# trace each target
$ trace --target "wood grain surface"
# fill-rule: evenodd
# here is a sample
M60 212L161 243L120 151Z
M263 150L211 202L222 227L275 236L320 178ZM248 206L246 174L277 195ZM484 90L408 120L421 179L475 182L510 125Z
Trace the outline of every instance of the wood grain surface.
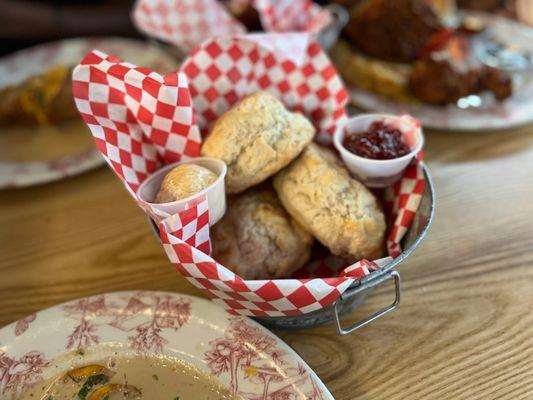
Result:
M340 338L331 325L300 331L278 332L316 371L337 399L533 399L533 127L504 132L474 133L426 132L425 157L434 178L437 194L437 211L433 227L420 248L399 268L403 281L403 298L398 309L354 334ZM78 297L109 291L132 289L152 289L201 294L173 270L144 216L118 181L106 167L46 186L0 192L0 326L38 310ZM368 302L344 320L345 324L353 323L392 300L392 288L388 286L375 291Z

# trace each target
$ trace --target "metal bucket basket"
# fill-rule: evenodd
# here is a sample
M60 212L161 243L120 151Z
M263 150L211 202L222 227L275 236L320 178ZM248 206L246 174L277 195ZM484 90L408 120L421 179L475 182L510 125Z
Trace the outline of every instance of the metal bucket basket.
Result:
M426 186L417 212L414 217L411 225L401 242L403 251L400 255L378 270L362 278L350 286L332 305L316 311L301 315L277 317L251 317L266 327L277 329L300 329L313 327L335 321L337 331L341 335L347 335L368 324L396 308L400 302L401 290L400 274L395 268L401 263L417 248L426 235L432 222L435 203L433 183L427 168L423 166L426 182ZM366 300L374 288L391 279L395 282L395 298L391 304L351 326L346 328L341 325L341 316L352 312ZM150 220L152 227L159 238L159 231L156 224Z

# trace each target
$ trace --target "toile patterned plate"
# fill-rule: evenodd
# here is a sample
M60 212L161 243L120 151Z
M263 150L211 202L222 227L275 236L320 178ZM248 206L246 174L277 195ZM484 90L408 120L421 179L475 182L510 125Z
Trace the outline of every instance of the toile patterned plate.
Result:
M286 399L291 400L325 400L334 398L308 365L287 345L259 324L247 318L232 316L208 300L186 295L161 292L116 292L76 300L36 313L0 329L0 399L15 399L19 393L40 381L68 370L74 365L98 360L117 353L126 355L136 354L163 355L179 358L216 377L234 393L246 400Z

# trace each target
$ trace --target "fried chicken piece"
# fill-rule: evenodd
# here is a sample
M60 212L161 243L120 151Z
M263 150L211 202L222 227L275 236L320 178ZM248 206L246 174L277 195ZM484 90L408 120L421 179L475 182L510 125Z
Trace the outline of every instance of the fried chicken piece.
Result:
M414 63L408 83L408 88L412 95L423 102L439 105L453 103L465 96L487 90L492 92L497 100L502 100L512 95L512 84L511 77L504 72L484 66L472 55L469 42L464 35L455 35L448 39L442 48L430 53Z
M416 60L422 50L432 35L443 28L438 15L432 6L423 0L366 0L351 9L350 21L344 31L345 37L357 48L368 55L387 61L408 63Z
M408 84L409 90L413 96L423 102L438 105L443 105L456 102L459 99L473 92L477 87L477 77L475 71L469 71L459 72L448 60L436 60L429 58L415 62Z
M512 95L512 82L511 78L508 74L503 71L488 67L485 67L482 74L480 78L480 85L481 89L487 90L492 92L496 99L500 101L504 100Z

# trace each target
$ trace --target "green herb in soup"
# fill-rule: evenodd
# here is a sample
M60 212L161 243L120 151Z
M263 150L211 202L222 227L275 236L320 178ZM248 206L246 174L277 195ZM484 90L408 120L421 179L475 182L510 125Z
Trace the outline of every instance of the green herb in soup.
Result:
M95 386L107 383L109 381L109 377L104 374L99 374L97 375L93 375L88 378L87 379L78 393L78 398L81 400L86 400L87 396L92 390Z
M65 374L48 380L22 395L18 400L170 400L237 400L219 382L188 364L174 359L150 357L113 357L94 364L84 365L69 371Z

